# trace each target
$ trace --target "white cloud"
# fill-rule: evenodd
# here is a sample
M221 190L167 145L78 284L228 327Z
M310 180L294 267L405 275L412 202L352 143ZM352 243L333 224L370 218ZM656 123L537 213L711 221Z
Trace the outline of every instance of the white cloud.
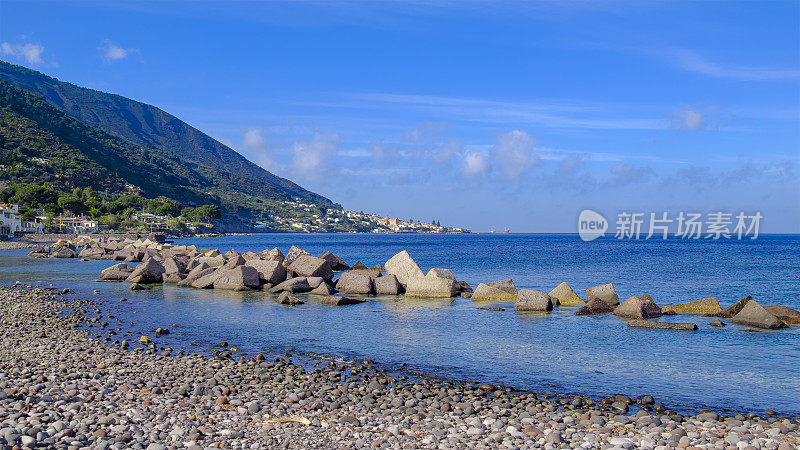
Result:
M13 44L6 42L2 42L0 45L0 53L11 58L19 59L31 65L39 65L44 62L42 56L44 49L43 45L29 43L19 44Z
M686 108L673 112L673 120L675 128L693 131L704 129L707 125L706 113L690 108Z
M462 162L461 169L464 174L472 176L477 175L485 176L489 170L489 158L485 153L472 150L465 153Z
M278 167L273 157L272 148L262 134L260 129L254 127L250 127L244 130L241 147L245 149L251 157L254 162L267 170L273 170Z
M654 174L653 169L648 166L639 166L623 163L613 165L610 170L612 177L605 181L604 185L610 187L616 187L648 181L649 177Z
M534 153L533 148L535 141L528 133L520 130L515 130L500 135L496 144L492 150L492 157L499 162L501 169L506 176L513 179L517 177L539 164L540 160L539 156Z
M327 161L336 150L339 144L339 138L337 134L324 134L316 132L311 141L295 143L293 148L292 165L293 173L310 180L316 180L320 178L322 172L325 168Z
M124 48L117 45L108 40L104 41L104 46L100 48L103 52L102 57L104 61L109 62L120 60L127 58L130 54L139 52L139 50L134 48Z
M716 78L747 80L747 81L764 80L796 79L800 77L800 70L796 68L785 68L748 66L724 66L706 59L694 52L683 49L672 49L669 54L674 64L684 70Z

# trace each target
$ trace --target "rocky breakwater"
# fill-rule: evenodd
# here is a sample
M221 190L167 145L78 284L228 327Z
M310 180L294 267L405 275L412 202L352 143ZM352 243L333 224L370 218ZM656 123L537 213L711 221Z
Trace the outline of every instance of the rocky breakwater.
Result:
M411 379L375 366L371 361L335 363L321 361L302 366L282 357L257 356L234 360L226 350L211 358L173 353L157 344L163 333L152 332L136 342L112 346L108 339L96 340L90 331L116 319L104 309L104 300L74 299L46 289L21 289L0 287L0 367L0 446L11 448L151 448L361 448L370 447L409 448L753 448L788 450L799 446L798 418L751 414L721 416L707 410L693 416L679 415L645 395L634 399L623 395L596 400L582 396L564 396L516 391L486 383L465 383L436 379Z

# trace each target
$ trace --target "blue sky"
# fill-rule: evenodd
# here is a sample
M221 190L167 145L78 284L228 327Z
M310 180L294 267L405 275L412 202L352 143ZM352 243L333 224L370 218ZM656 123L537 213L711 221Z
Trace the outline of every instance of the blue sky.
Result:
M613 219L620 212L762 212L762 232L800 232L800 1L738 2L473 2L469 1L283 2L43 2L4 0L0 3L0 58L31 67L70 82L115 93L159 106L229 145L262 166L352 209L472 228L479 231L508 228L520 232L574 232L579 211L590 207Z

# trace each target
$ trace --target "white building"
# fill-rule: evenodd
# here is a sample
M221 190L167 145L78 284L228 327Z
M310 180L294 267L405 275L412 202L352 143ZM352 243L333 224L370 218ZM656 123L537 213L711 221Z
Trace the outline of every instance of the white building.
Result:
M22 232L23 230L21 215L18 209L18 205L0 204L0 235L13 235L11 234Z
M52 220L52 224L53 228L58 230L58 232L65 233L74 233L78 234L95 233L98 231L98 222L84 218L68 217L54 217ZM46 220L46 217L39 217L40 220Z

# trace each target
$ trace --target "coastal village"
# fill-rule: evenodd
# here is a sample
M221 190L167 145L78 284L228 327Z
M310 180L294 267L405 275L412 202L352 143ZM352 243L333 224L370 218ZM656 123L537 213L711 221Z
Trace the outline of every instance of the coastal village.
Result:
M284 201L283 206L294 211L302 211L308 214L297 215L268 214L266 218L255 222L252 229L257 232L268 232L277 231L310 233L335 231L337 225L345 223L352 224L358 231L376 233L470 233L466 228L444 226L435 221L428 223L380 216L376 214L344 210L326 209L322 215L317 205L293 201ZM24 233L54 233L85 234L103 232L130 231L106 225L84 215L78 216L37 216L32 220L24 220L18 204L0 204L0 236L10 237ZM130 221L141 231L175 233L181 231L175 226L176 220L187 233L214 232L214 225L208 221L191 221L182 216L175 217L140 211L131 214Z

